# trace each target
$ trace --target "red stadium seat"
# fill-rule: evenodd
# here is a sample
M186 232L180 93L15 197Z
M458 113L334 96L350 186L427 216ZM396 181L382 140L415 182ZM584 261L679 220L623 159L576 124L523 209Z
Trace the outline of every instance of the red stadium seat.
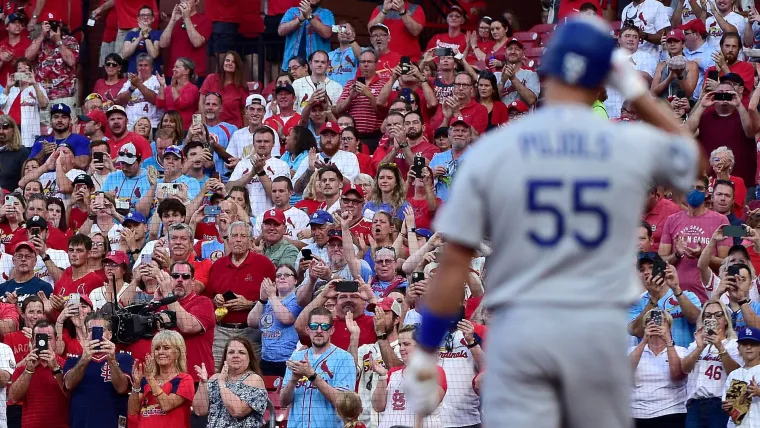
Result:
M538 33L534 32L517 32L513 34L513 37L523 43L530 42L536 44L538 43Z
M553 32L556 27L556 24L538 24L533 26L530 30L531 32L542 33L549 32Z
M538 58L542 56L545 50L545 48L541 47L538 47L534 48L526 48L524 52L525 57L532 59Z
M268 397L275 410L274 418L276 419L277 423L280 428L286 428L289 410L289 407L282 407L280 403L280 391L283 385L283 378L278 376L263 376L263 380L268 394Z
M552 32L544 32L546 33L541 33L539 34L540 46L546 46L551 39L553 34Z

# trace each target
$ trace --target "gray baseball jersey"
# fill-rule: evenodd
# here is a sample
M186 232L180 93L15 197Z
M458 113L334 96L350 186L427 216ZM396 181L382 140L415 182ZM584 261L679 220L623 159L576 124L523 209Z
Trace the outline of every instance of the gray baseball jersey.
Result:
M692 189L698 166L698 150L696 144L683 137L665 133L646 124L617 124L598 117L588 107L564 105L546 107L514 124L486 135L475 143L453 184L450 196L435 222L435 227L446 239L475 249L486 238L490 239L493 252L489 261L487 304L492 307L510 303L545 303L593 305L598 303L628 305L639 295L635 268L635 234L649 186L653 181L684 191Z

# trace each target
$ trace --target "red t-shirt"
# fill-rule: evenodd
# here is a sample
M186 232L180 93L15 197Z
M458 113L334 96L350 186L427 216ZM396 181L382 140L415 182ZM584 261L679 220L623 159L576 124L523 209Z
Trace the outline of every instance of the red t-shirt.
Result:
M423 138L420 143L413 147L409 147L415 156L423 156L429 162L435 154L440 153L440 149L436 146L428 142ZM406 179L410 166L402 151L399 151L396 157L395 162L398 167L402 177ZM380 143L372 157L376 168L380 162L390 150L390 144L382 144L382 139Z
M363 218L358 222L349 228L351 234L357 237L363 236L368 237L372 234L372 222Z
M152 150L149 142L143 137L138 134L128 130L120 139L113 139L109 142L111 149L111 159L116 160L118 156L118 153L122 146L130 142L134 144L143 161L150 158L152 155Z
M241 4L238 0L214 0L206 4L205 15L213 22L218 22L239 23L242 10L248 8L248 5L246 1L246 7L240 8Z
M87 296L95 289L104 285L106 280L101 271L93 271L89 272L84 276L75 280L72 277L73 272L72 267L69 267L64 270L60 279L54 283L54 294L65 297L75 292Z
M52 227L49 221L48 224L48 228L49 232L46 244L48 248L66 251L68 251L68 238L60 229ZM13 234L7 248L13 248L14 245L22 241L28 241L29 239L27 231L25 227L16 229L16 230Z
M322 202L311 199L303 199L295 204L294 206L299 209L305 210L305 212L309 215L313 214L316 210L318 210Z
M202 241L206 241L218 238L218 230L214 223L207 223L203 222L198 224L196 228L195 238ZM195 253L200 255L200 251L196 249ZM200 241L195 245L200 245L201 243Z
M14 236L15 231L11 229L11 225L5 221L0 224L0 242L6 245L10 244L11 241ZM12 251L12 247L6 247L6 251ZM15 229L18 230L19 228Z
M738 110L733 112L727 116L720 116L712 105L702 115L699 122L699 132L698 141L704 153L709 153L722 146L726 146L734 152L735 165L732 171L732 175L740 177L750 185L756 183L757 163L757 156L756 143L753 137L747 137L741 124L741 120Z
M31 40L22 35L19 42L15 45L9 45L9 38L4 38L0 43L0 52L8 52L12 54L13 58L19 58L24 57L25 50L31 45ZM8 76L14 72L14 66L15 60L5 62L0 69L0 83L3 87L7 86Z
M237 11L240 15L240 23L238 31L239 35L246 38L254 38L261 34L265 31L265 26L261 11L261 0L248 0L242 10L240 9ZM284 3L283 0L278 1Z
M392 76L392 72L395 67L399 65L402 55L390 50L388 52L380 56L378 60L376 72L382 79L389 80ZM357 70L357 76L361 76L360 70Z
M179 91L179 98L173 99L172 88L168 85L164 91L165 98L156 98L156 107L166 110L174 110L178 111L183 121L183 125L186 131L192 124L192 116L198 109L198 105L200 98L199 88L195 85L191 83L186 83Z
M64 330L61 338L64 342L64 354L63 354L65 358L76 357L81 356L83 352L83 348L79 340L75 337L71 337L68 331Z
M70 211L69 218L68 216L69 224L69 228L75 235L81 227L84 222L88 219L88 213L82 210L78 207L73 207Z
M178 57L186 57L195 62L195 73L202 77L207 75L206 55L206 42L197 48L193 46L187 34L187 30L182 28L184 21L183 19L183 23L177 23L174 27L171 36L171 43L169 49L167 65L167 77L173 76L173 67ZM203 14L197 13L190 17L191 21L195 27L198 33L208 41L212 32L212 21ZM196 99L195 103L197 107L198 100ZM186 122L189 128L190 122Z
M144 362L147 355L151 354L152 350L152 339L139 339L139 340L131 344L121 347L121 351L130 354L134 359L136 361Z
M115 42L118 32L118 15L114 7L105 12L103 39L104 44L105 43ZM105 3L108 0L102 0L101 5Z
M190 428L190 417L192 402L195 391L194 384L195 380L188 373L179 373L177 376L162 385L161 388L166 395L175 394L185 399L182 404L167 413L161 410L157 399L151 391L150 385L143 379L140 384L143 392L142 399L138 416L138 428ZM194 373L195 369L190 369L191 366L188 358L188 370Z
M497 126L502 125L507 123L509 118L508 109L506 105L501 101L497 101L493 103L493 107L489 124L493 126Z
M377 340L376 334L374 328L374 318L363 314L355 319L355 322L359 325L360 329L359 346L366 344L374 344ZM344 350L347 350L350 342L350 334L346 326L346 321L336 318L334 320L334 332L331 338L331 343Z
M483 134L486 130L488 121L488 112L485 106L478 103L473 99L464 107L460 109L461 115L466 123L467 123L476 130L479 134ZM443 122L443 114L442 107L440 104L435 115L431 120L430 126L434 129L438 129ZM452 117L452 122L456 119Z
M105 79L99 79L95 84L92 92L100 94L104 100L113 102L117 99L118 95L127 79L125 77L118 80L115 84L111 85L106 83Z
M355 153L359 164L360 172L361 173L367 174L374 178L376 173L376 169L373 163L371 156L365 153Z
M204 330L200 333L187 335L183 334L176 327L174 330L180 332L183 336L185 340L187 351L187 368L191 367L200 366L204 364L209 372L209 376L213 375L215 365L212 353L212 349L215 324L216 323L213 302L208 297L196 295L195 291L178 301L178 304L197 319L202 325ZM199 382L195 370L191 370L192 377L194 382ZM168 308L165 306L158 309L163 310Z
M382 23L388 27L392 36L389 43L389 49L397 53L401 56L409 56L414 63L418 62L421 55L419 36L414 36L407 30L402 18L397 12L392 11L384 19ZM418 5L405 2L405 7L413 20L420 24L424 27L426 20L425 13L422 7ZM369 19L372 20L379 14L382 6L378 6L373 11Z
M22 424L23 428L69 428L69 403L68 398L62 390L49 367L39 365L31 377L28 389L23 399ZM25 365L18 365L15 370L12 377L12 382L16 381L24 374ZM65 360L57 356L58 367L63 367Z
M570 16L575 13L578 13L581 6L585 3L592 3L597 9L598 16L602 17L602 12L603 8L601 4L600 0L561 0L559 8L558 17L558 22L563 22L565 18Z
M449 36L448 32L435 35L430 40L427 45L426 50L430 50L436 48L451 48L455 50L455 53L463 53L467 46L467 40L465 32L453 37Z
M248 94L247 88L241 87L237 87L233 84L229 84L221 88L221 81L218 74L214 73L208 76L203 83L200 89L201 94L206 95L210 92L216 92L222 94L222 109L220 115L220 120L234 125L239 128L243 125L242 111Z
M665 220L671 215L681 211L682 209L680 206L669 200L661 197L649 213L644 213L641 218L652 226L652 234L653 240L652 251L657 251L659 247L660 242L664 228Z
M288 9L292 7L296 7L300 4L300 0L279 0L277 1L269 2L269 3L266 15L269 16L283 15Z
M137 17L141 8L145 5L149 6L153 11L154 15L157 19L159 15L159 11L155 0L115 0L114 9L116 13L119 29L128 30L138 27Z
M495 43L494 39L484 39L478 38L477 47L483 52L487 54L492 50ZM476 68L481 69L488 67L484 62L480 62L477 57L474 53L474 49L471 49L466 59L469 64Z
M16 331L6 334L3 339L3 342L11 348L16 362L17 363L21 362L26 357L30 351L30 339L26 337L22 331Z
M742 98L742 103L745 107L748 107L750 98L755 86L754 82L755 68L753 64L745 61L738 61L728 67L731 73L738 74L743 79L745 88ZM712 71L717 69L715 66L705 69L705 77ZM706 79L703 85L703 89L707 82ZM720 72L720 76L724 76L724 73Z
M251 251L239 266L235 266L231 261L231 256L225 256L214 262L211 268L209 285L203 294L211 298L228 290L243 296L247 299L256 302L260 297L260 288L262 282L266 277L274 281L276 269L273 263L266 257ZM246 323L249 310L244 311L231 311L220 321L224 323Z
M15 323L16 330L18 329L20 316L18 308L15 304L6 303L0 302L0 319L5 320L12 319Z
M407 200L414 210L416 227L419 228L432 229L431 225L435 214L430 212L426 199L415 199L411 197L407 199ZM436 198L439 208L443 202L440 198Z

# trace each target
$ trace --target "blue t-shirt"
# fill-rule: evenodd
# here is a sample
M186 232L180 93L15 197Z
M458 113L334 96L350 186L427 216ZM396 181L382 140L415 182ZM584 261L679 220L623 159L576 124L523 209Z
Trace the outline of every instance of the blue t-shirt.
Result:
M0 297L5 296L5 293L12 293L15 291L18 297L18 305L20 308L25 298L31 296L36 296L39 291L43 291L48 298L53 291L53 287L47 282L42 280L37 277L32 277L31 279L23 283L19 283L12 279L9 280L0 285Z
M288 360L295 349L299 339L296 331L294 325L287 326L279 322L276 317L271 303L267 301L258 324L262 334L262 360L273 362L283 362ZM297 318L303 309L296 302L296 294L292 293L281 300L282 305L290 311L294 318Z
M137 55L144 53L148 53L146 46L145 40L142 40L137 46L133 54L128 59L128 67L127 71L130 73L137 73ZM151 30L149 33L149 39L157 43L160 39L162 32L161 30ZM160 54L158 57L153 60L153 70L151 74L156 72L160 72L160 67L162 63L162 58ZM125 41L132 42L139 37L139 31L130 31L126 33Z
M732 321L735 331L739 332L738 331L747 327L744 317L743 313L741 310L734 312L726 305L728 312L731 317ZM751 301L749 305L756 314L760 314L760 302Z
M330 61L330 66L327 71L327 76L332 80L338 82L341 86L345 86L347 82L356 78L359 61L355 56L352 48L350 46L346 49L341 51L340 47L328 53Z
M393 216L403 221L405 217L404 210L405 212L406 207L410 205L408 202L404 201L402 204L395 212L390 204L384 203L378 204L373 201L368 201L364 206L363 211L363 215L368 221L372 221L374 214L380 211L384 212L389 213Z
M31 150L29 158L35 158L42 150L44 142L54 142L58 145L65 143L71 145L74 150L74 156L89 156L90 152L89 146L90 142L87 138L79 134L72 133L67 138L61 139L56 139L53 135L43 136L37 139L34 143Z
M70 398L69 419L71 427L93 428L108 427L117 427L120 416L127 418L128 389L126 394L118 394L113 386L111 376L111 370L106 357L101 355L99 359L93 358L87 367L81 381L71 392ZM128 353L117 353L116 360L121 371L129 378L131 373L134 360ZM64 373L68 373L79 361L80 357L71 357L66 360L63 369Z
M306 45L305 49L307 57L316 51L321 50L326 52L330 52L330 38L325 39L315 32L309 21L305 21L297 29L286 36L285 45L284 58L282 62L282 70L287 71L289 60L298 55L300 44L305 33ZM317 16L324 26L330 27L335 24L334 14L331 11L322 7L317 7L312 14L316 20ZM297 19L300 14L300 10L296 7L290 7L283 16L280 23L286 23Z
M308 159L308 151L303 151L298 155L294 157L291 155L289 151L286 151L280 159L287 164L290 169L294 171L298 171L299 166L304 159ZM294 192L290 199L290 205L293 206L298 202L302 200L303 198L302 194L297 194Z
M217 239L213 239L211 240L202 242L200 247L201 251L200 258L204 260L209 259L213 262L220 258L224 256L224 244Z
M668 290L664 296L658 302L658 307L664 311L668 312L673 319L673 324L671 330L672 337L676 346L681 346L687 348L694 339L695 325L688 322L684 315L676 297L672 290ZM641 312L645 310L650 299L650 294L646 291L634 305L629 308L628 315L628 322L633 321ZM698 297L693 292L687 291L683 291L684 295L698 308L701 308L701 303Z
M198 180L194 178L185 175L181 175L169 183L182 183L186 185L188 189L187 194L189 201L193 199L197 196L201 189ZM157 179L157 183L165 183L164 178Z
M238 129L235 125L224 122L222 122L214 126L208 126L209 132L217 136L219 144L226 149L227 148L231 137ZM216 170L224 182L228 182L228 177L225 177L226 172L228 171L223 161L217 153L214 153L214 161Z
M115 171L109 174L104 181L101 190L105 192L113 192L119 200L128 200L130 204L130 209L134 209L137 203L141 198L147 194L151 186L148 180L146 170L142 167L139 173L135 177L129 178L120 170Z
M305 378L297 381L294 392L288 423L288 427L338 427L343 425L334 407L326 397ZM317 374L332 387L342 391L353 391L356 380L356 367L353 357L347 352L331 344L328 349L319 356L314 356L312 348L294 351L290 359L296 361L307 360ZM288 383L294 375L288 367L283 380L284 384Z
M466 158L467 150L454 162L452 152L453 151L449 150L444 152L435 154L429 164L429 169L434 170L436 166L443 166L447 171L447 175L435 178L435 189L436 196L445 202L447 200L450 188L451 181L462 161Z

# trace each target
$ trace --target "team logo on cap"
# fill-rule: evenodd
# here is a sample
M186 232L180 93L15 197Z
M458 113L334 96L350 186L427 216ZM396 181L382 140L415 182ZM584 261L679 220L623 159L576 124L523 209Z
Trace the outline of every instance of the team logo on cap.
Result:
M34 216L32 219L32 221L36 221L40 220L40 216Z
M575 85L586 72L587 66L587 62L585 58L577 54L571 52L564 55L562 66L563 74L567 82Z
M64 105L59 103L56 107L56 109L63 109L64 107ZM52 16L51 17L52 19Z
M270 215L274 216L276 214L274 209L270 210Z
M754 335L753 334L750 328L746 328L745 333L745 335L750 336Z
M54 19L54 17L53 13L48 13L48 19Z
M313 218L315 219L318 218L318 214L316 213L314 213L312 217Z

